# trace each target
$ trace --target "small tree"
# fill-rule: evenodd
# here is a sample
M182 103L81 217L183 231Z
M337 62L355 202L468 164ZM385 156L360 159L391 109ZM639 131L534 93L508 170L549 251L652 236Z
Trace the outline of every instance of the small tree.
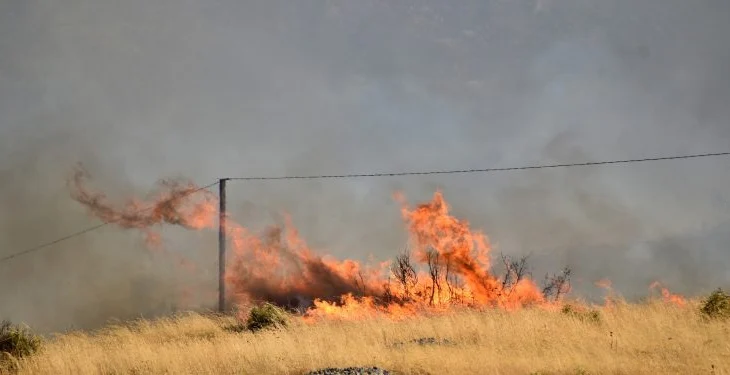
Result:
M410 301L411 297L412 289L416 287L418 282L417 274L411 260L410 254L407 249L406 251L396 257L395 262L391 267L391 271L397 282L402 285L404 294L403 298Z
M552 297L554 301L559 301L561 297L568 293L570 290L570 278L572 270L566 266L559 275L550 276L546 275L543 290L543 294L547 300Z
M512 288L528 275L528 269L527 262L529 255L524 256L516 260L501 253L501 259L505 268L505 273L502 280L502 290L508 290L511 292Z
M426 254L430 277L432 281L432 284L430 300L429 304L434 304L436 299L440 299L441 293L441 270L440 255L437 251L433 250L429 250Z

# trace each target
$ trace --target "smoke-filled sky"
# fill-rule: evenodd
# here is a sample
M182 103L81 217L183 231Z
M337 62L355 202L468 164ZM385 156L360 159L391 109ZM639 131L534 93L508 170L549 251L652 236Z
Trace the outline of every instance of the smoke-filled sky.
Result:
M116 199L148 194L161 177L186 177L203 184L228 176L376 172L497 167L728 151L730 141L730 3L724 0L576 0L360 1L108 0L1 0L0 5L0 257L97 223L70 197L66 182L76 162L85 163L94 185ZM588 295L600 293L591 283L608 277L624 295L645 295L650 281L661 280L673 291L692 294L730 283L730 192L730 159L717 158L602 167L466 175L314 181L230 182L228 203L236 220L255 229L280 222L282 212L288 212L311 246L338 257L389 259L406 245L406 232L392 194L401 190L412 204L427 199L440 188L456 214L486 232L497 251L518 255L531 254L535 278L569 264L574 270L576 291ZM200 263L194 276L181 271L163 255L148 253L139 233L108 227L0 265L0 315L47 330L95 326L109 318L158 313L182 305L211 304L215 299L216 233L188 233L176 228L162 228L168 251L182 253ZM198 288L197 301L180 301L180 288Z

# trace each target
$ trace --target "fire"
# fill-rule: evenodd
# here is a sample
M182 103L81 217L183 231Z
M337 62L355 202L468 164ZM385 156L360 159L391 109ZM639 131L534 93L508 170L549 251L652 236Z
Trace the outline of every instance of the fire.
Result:
M419 309L415 304L408 304L404 305L396 304L380 304L374 296L365 296L358 298L349 293L341 297L338 303L324 301L319 299L314 301L314 307L308 310L305 320L307 322L312 322L323 319L348 320L348 321L369 319L376 318L383 318L391 320L400 320L417 316L426 310Z
M665 302L672 303L678 306L682 306L686 305L686 300L683 296L676 294L672 294L667 288L662 286L660 282L656 281L651 283L649 287L649 291L659 288L663 298Z
M401 214L409 234L412 251L399 256L395 262L384 262L369 266L353 260L340 260L320 255L309 247L299 234L289 217L285 217L283 226L272 226L258 235L228 217L226 236L230 239L233 254L227 265L227 287L236 303L243 304L259 301L267 301L304 312L307 322L325 318L347 319L380 316L396 319L427 313L437 313L464 306L514 309L529 305L551 305L548 299L533 281L526 277L500 279L491 272L489 239L482 233L470 228L469 223L453 216L441 192L436 192L430 201L410 208L402 195L395 196L401 207ZM194 230L214 228L217 224L217 196L190 183L182 181L162 181L156 194L146 201L130 200L119 208L111 204L104 194L86 188L87 173L79 168L71 179L72 197L85 206L98 218L124 228L141 230L145 234L147 244L153 248L161 248L161 239L153 229L160 224L171 224ZM558 289L566 293L570 285L561 283Z
M490 271L489 255L491 248L487 237L481 232L471 230L468 222L456 218L449 213L449 207L441 192L436 192L431 201L410 209L402 195L396 195L396 199L401 202L401 212L415 249L417 260L428 268L431 281L430 296L426 302L437 305L453 301L453 288L450 281L451 275L455 281L463 280L464 287L455 286L457 291L468 298L472 304L483 306L497 306L512 308L526 304L543 302L544 298L536 285L530 279L522 279L507 289ZM448 288L452 293L444 293ZM446 283L447 289L441 286Z
M611 308L615 307L616 297L613 289L611 280L605 279L601 279L594 283L596 286L605 290L607 294L604 298L604 306L607 308Z
M105 222L112 223L126 229L139 229L146 235L148 246L153 247L160 245L160 237L150 229L155 225L166 224L178 225L188 229L201 229L214 227L217 197L213 194L204 190L197 194L191 194L199 189L193 183L171 180L163 180L159 183L160 187L158 194L147 201L140 201L136 199L129 200L122 208L116 208L103 193L92 191L86 188L84 181L90 176L80 165L76 169L70 182L72 198L90 209L93 215Z
M612 291L612 284L611 280L606 279L602 279L595 282L595 285L599 287L610 291L611 289Z
M312 252L298 234L288 223L284 228L272 227L265 232L263 238L250 234L236 223L233 229L235 257L228 267L228 282L233 288L239 301L252 301L263 300L294 308L304 308L312 304L316 298L332 300L347 294L376 295L382 293L383 285L380 284L379 269L365 267L352 260L341 261L324 257Z
M467 289L471 292L473 299L481 304L497 300L500 292L497 279L488 273L488 269L490 265L487 257L490 247L486 238L482 233L470 231L468 223L460 221L449 214L448 207L441 193L437 191L432 201L421 205L411 210L402 202L402 215L407 224L412 240L416 247L416 255L421 263L432 263L434 267L440 267L442 263L449 264L456 274L463 276ZM435 295L435 302L440 301L440 295ZM401 195L398 200L403 200Z

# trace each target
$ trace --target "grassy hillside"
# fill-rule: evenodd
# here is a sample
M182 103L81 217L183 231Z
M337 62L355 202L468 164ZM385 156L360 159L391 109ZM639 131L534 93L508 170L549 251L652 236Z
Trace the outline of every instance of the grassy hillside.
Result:
M616 305L612 308L600 308L598 316L575 312L529 309L512 312L502 311L462 311L439 316L421 317L398 322L379 320L307 323L295 318L287 328L252 333L229 330L236 320L194 314L153 321L143 321L111 327L95 332L65 334L45 342L40 352L20 361L21 374L298 374L324 367L377 366L398 373L423 374L730 374L730 324L726 321L705 321L698 313L697 301L682 307L662 302L652 302L646 304Z

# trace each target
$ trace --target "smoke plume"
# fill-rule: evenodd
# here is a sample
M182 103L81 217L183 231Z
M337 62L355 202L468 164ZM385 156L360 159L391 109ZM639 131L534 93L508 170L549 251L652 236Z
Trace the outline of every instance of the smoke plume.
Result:
M183 190L232 176L338 173L495 167L728 151L730 110L730 3L722 0L636 0L342 1L297 2L177 1L8 0L0 3L0 258L100 222L99 217L124 222L127 216L103 216L104 207L120 207L130 198L151 195L128 208L149 208L155 234L109 226L0 264L0 318L24 321L42 331L95 327L109 319L164 314L177 309L213 307L216 301L216 233L184 229L211 223L190 222L180 228L179 219L149 205L167 185L156 185L162 178ZM625 295L645 295L653 281L681 294L697 294L730 282L727 248L730 214L727 159L718 158L613 166L484 174L348 180L230 182L228 196L231 217L254 233L286 227L280 214L286 212L310 247L338 259L389 260L403 248L409 235L393 193L401 190L412 202L428 201L438 189L447 197L453 214L488 236L495 253L530 255L535 277L569 264L574 270L574 293L601 298L603 291L593 283L606 277ZM67 180L79 161L93 177L94 190L106 195L72 195ZM98 204L95 217L82 202ZM352 285L340 286L322 293L348 291ZM158 251L148 251L149 240L159 244ZM287 242L285 231L273 240ZM192 201L207 202L204 193Z

